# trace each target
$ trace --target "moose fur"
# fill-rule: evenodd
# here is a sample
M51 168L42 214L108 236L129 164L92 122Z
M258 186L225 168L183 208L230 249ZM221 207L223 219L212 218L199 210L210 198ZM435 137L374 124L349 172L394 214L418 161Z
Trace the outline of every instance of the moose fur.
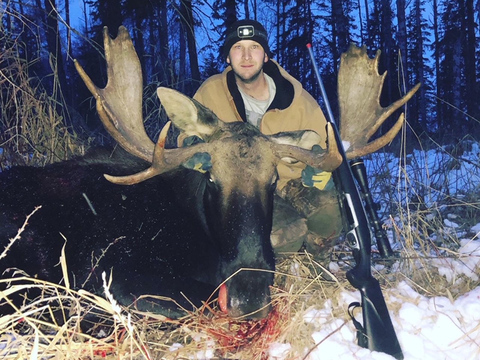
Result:
M147 164L130 156L122 151L115 151L112 156L103 149L87 156L42 168L26 167L17 167L0 174L0 244L4 246L13 238L28 214L37 206L42 206L30 219L26 229L10 250L5 258L0 260L0 268L4 277L12 276L15 269L20 269L32 276L57 283L62 281L62 271L58 261L64 245L71 284L76 288L85 288L94 292L103 293L101 273L113 274L112 292L121 304L129 305L135 302L136 297L147 294L171 297L187 309L192 310L186 298L198 306L210 296L219 282L217 271L219 254L206 233L197 207L206 187L206 181L203 175L193 170L184 169L148 180L137 185L123 186L112 184L103 177L105 173L120 175L144 169ZM138 310L157 312L174 317L182 314L173 302L142 301L134 304Z

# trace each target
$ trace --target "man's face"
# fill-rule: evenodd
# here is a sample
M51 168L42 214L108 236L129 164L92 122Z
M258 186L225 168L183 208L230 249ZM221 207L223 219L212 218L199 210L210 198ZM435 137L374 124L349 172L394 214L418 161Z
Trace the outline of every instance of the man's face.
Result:
M268 61L268 57L263 48L258 42L251 40L240 40L231 47L227 59L227 63L231 65L234 72L238 79L245 83L251 83L256 80L261 73L264 63Z

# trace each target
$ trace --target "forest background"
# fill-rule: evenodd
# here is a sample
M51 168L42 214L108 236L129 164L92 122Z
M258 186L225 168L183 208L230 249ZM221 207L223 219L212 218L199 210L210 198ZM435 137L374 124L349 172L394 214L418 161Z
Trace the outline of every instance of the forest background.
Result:
M107 26L111 35L115 37L119 25L125 25L131 34L142 65L145 89L144 108L146 118L158 118L158 103L153 95L158 86L171 87L191 96L206 77L224 70L226 63L219 55L227 26L236 19L251 18L265 24L275 59L321 102L306 44L312 41L317 63L335 110L337 72L341 53L346 51L350 43L366 46L370 55L374 56L377 49L381 49L380 72L388 71L381 99L384 106L395 100L418 82L422 83L420 90L408 104L407 119L409 126L407 136L412 139L428 139L441 144L459 143L467 136L480 139L479 65L479 38L480 0L449 1L445 0L373 0L325 1L313 0L245 1L225 0L204 1L198 0L107 0L101 1L79 0L30 0L8 1L0 0L0 48L16 51L15 58L23 59L30 78L40 82L49 94L55 93L57 111L63 112L62 120L66 125L91 135L102 130L96 117L93 100L74 69L73 60L77 58L98 85L105 86L106 76L103 55L102 28ZM2 56L0 60L0 70L5 69L11 57ZM2 118L8 118L9 107L2 104ZM1 129L0 135L9 129Z

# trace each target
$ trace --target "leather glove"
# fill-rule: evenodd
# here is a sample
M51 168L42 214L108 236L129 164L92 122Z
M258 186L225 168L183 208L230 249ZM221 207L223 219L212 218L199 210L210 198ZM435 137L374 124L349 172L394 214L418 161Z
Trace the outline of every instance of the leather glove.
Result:
M320 190L329 190L333 187L333 183L332 174L329 172L319 170L307 165L303 171L302 169L302 173L301 177L303 186L308 187L315 187Z

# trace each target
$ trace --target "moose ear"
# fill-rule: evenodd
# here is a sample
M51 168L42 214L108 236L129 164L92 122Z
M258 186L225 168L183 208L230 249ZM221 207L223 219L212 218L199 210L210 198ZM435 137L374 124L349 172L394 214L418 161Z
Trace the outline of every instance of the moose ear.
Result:
M271 140L279 144L290 145L299 147L305 149L310 150L315 145L325 145L321 143L321 139L320 135L316 132L311 130L298 130L300 131L283 132L268 136Z
M218 127L220 121L213 112L196 101L175 90L163 87L159 87L157 90L157 94L169 118L177 128L184 132L186 136L191 136L195 135L203 139L213 134Z

